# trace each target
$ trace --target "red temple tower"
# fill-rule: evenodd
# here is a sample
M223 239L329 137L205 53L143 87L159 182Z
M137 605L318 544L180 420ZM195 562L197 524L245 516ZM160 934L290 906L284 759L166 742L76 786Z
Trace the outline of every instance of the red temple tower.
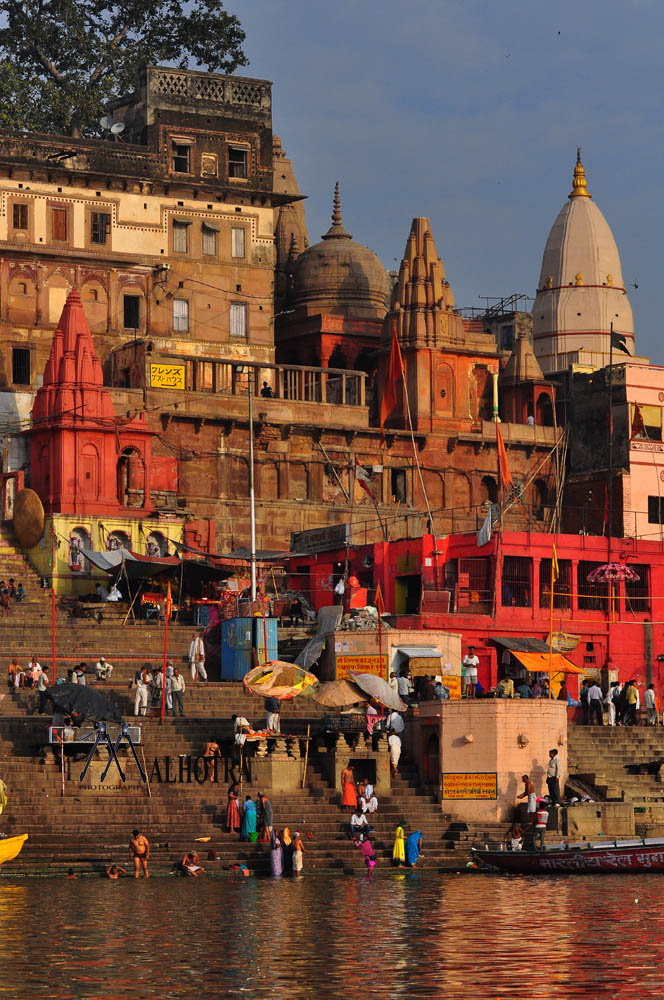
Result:
M106 515L129 514L128 508L144 514L153 509L150 499L150 445L152 433L146 426L144 415L125 421L116 416L110 393L104 386L101 365L95 350L79 293L74 289L68 297L55 333L41 388L37 392L32 411L31 442L31 486L40 496L46 513L68 513Z

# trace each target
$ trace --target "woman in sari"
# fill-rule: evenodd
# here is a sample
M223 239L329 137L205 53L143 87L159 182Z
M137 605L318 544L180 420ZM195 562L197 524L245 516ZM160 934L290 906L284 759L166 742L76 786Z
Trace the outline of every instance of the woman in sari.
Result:
M239 797L237 784L232 784L228 790L228 799L226 819L226 823L228 831L237 833L240 829L240 818L238 798Z
M256 827L257 815L256 804L248 794L242 807L242 819L240 831L240 836L243 841L255 841L257 836Z
M283 851L281 842L273 828L270 839L270 861L271 873L273 877L280 877L283 873Z
M397 827L395 833L395 839L393 849L392 859L395 866L399 867L405 864L405 831L406 823L403 819Z
M418 829L410 834L406 841L405 847L406 863L411 867L415 867L419 859L423 841L422 834Z

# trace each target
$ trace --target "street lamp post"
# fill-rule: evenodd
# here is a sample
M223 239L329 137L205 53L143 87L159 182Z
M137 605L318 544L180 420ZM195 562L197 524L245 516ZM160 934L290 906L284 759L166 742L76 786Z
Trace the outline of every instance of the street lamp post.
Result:
M253 603L256 599L256 534L255 511L254 464L254 438L253 415L253 380L254 372L252 368L248 366L248 399L249 421L249 489L250 511L250 563L252 614L253 612Z
M252 613L253 611L253 603L256 599L256 539L255 506L254 463L254 438L253 415L253 385L254 369L249 365L237 365L236 370L239 375L247 371L248 406L249 438L249 490L250 512L250 566Z

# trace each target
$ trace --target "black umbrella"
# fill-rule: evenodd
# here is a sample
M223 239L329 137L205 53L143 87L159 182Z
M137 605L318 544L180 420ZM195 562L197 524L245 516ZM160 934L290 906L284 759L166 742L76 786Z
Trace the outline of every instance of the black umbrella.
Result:
M93 721L105 721L119 723L123 721L122 715L117 708L108 701L106 697L97 691L85 685L64 683L48 688L46 694L53 704L55 709L67 714L75 712L84 718Z

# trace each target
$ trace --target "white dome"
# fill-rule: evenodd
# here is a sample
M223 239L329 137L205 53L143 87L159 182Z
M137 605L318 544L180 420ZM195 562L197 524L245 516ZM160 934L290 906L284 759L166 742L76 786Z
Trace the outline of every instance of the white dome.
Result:
M585 173L579 157L574 173L573 190L554 223L545 246L538 290L533 308L533 330L534 352L545 372L561 371L573 363L599 368L609 363L611 324L615 331L625 336L630 353L634 354L634 326L631 308L624 286L619 254L611 229L587 190Z
M544 251L539 288L544 288L550 275L553 288L573 286L579 273L583 275L583 285L605 287L610 275L614 287L623 288L622 268L616 243L610 228L599 208L590 197L575 197L568 200L562 208L550 232Z

